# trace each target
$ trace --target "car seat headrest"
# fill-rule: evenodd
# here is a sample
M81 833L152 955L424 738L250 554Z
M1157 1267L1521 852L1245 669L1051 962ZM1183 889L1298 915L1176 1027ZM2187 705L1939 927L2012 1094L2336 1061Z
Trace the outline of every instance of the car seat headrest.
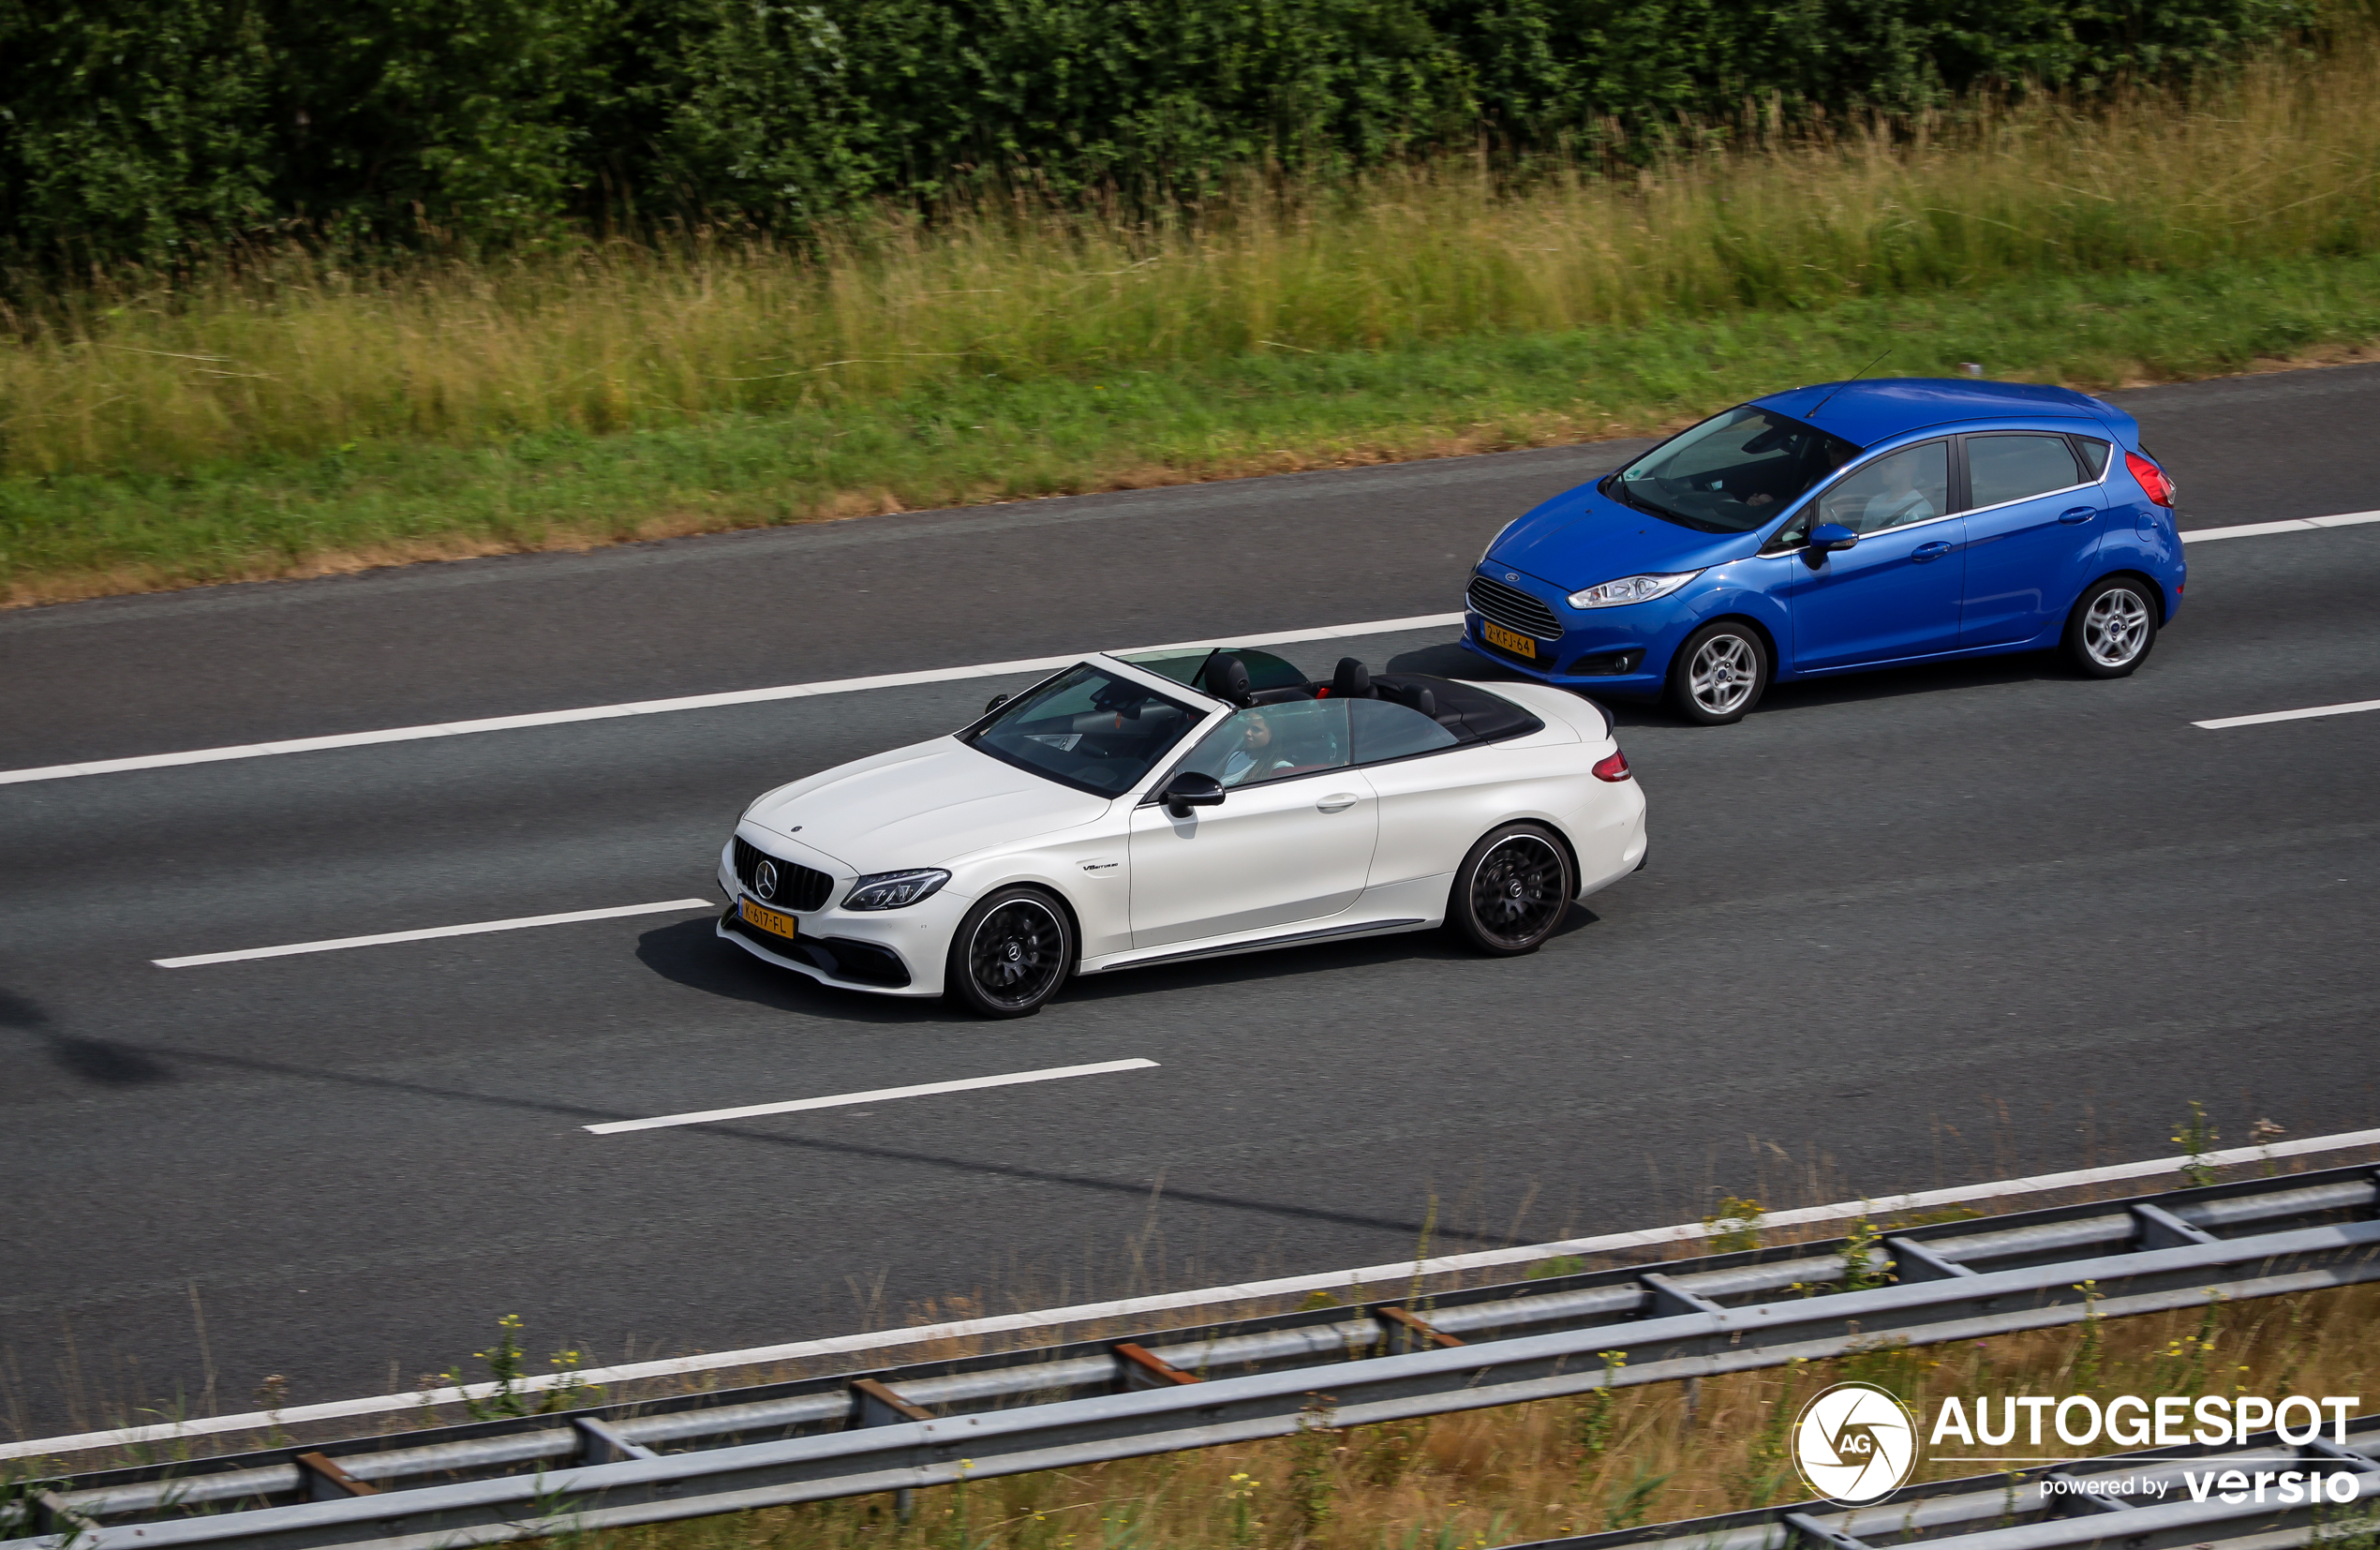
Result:
M1201 676L1209 692L1234 707L1245 707L1252 702L1249 675L1245 664L1236 656L1218 654L1208 663Z
M1373 690L1368 668L1360 660L1349 657L1340 659L1337 663L1330 692L1332 697L1345 698L1372 697Z

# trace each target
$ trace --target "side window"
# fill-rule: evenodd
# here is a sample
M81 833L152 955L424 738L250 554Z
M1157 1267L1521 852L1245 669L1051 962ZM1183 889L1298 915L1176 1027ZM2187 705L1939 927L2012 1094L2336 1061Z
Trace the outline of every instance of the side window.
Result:
M1970 436L1965 440L1972 507L1982 508L2072 486L2082 482L2074 455L2064 436L2037 434L1991 434Z
M1354 762L1362 766L1453 746L1461 739L1435 720L1406 707L1386 700L1356 699L1341 702L1347 707L1352 724Z
M2071 440L2081 455L2088 479L2096 480L2103 476L2110 457L2110 443L2103 440L2085 437L2075 437Z
M1862 466L1834 484L1819 499L1817 521L1838 524L1857 533L1871 533L1943 515L1949 511L1948 442L1937 440L1900 450Z
M1349 764L1348 701L1331 699L1257 706L1235 712L1205 738L1179 768L1209 774L1227 788L1256 784L1316 771L1343 768Z

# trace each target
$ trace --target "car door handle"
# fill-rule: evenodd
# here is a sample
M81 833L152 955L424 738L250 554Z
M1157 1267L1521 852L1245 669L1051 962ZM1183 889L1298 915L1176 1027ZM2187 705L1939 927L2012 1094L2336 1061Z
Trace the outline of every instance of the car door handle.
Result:
M2086 506L2068 509L2060 514L2059 520L2061 524L2072 525L2089 521L2098 514L2095 508Z
M1339 793L1323 797L1316 804L1317 810L1327 813L1333 813L1345 811L1356 804L1360 798L1358 795L1350 793Z
M1953 545L1946 542L1936 541L1922 544L1911 552L1911 560L1918 563L1929 562L1952 552Z

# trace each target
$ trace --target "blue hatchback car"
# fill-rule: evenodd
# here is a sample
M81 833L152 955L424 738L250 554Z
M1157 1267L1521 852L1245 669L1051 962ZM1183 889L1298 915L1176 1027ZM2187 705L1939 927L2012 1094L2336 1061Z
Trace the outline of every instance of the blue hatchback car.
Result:
M1465 645L1540 681L1625 697L1667 695L1687 719L1710 725L1740 720L1772 682L1921 662L2060 648L2084 675L2115 678L2136 669L2182 602L2185 568L2169 477L2140 445L2137 421L2114 406L2074 391L2032 384L1909 379L1820 384L1765 396L1702 422L1602 480L1558 496L1509 525L1489 545L1466 590Z

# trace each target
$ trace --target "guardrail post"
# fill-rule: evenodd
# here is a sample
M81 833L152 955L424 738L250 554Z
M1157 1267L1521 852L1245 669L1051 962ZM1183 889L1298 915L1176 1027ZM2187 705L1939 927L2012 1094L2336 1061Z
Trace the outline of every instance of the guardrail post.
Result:
M2212 1244L2221 1240L2154 1204L2142 1202L2129 1208L2136 1223L2139 1246L2145 1251Z
M294 1461L300 1468L300 1481L305 1499L309 1501L336 1500L380 1494L379 1487L356 1479L327 1455L319 1451L297 1455Z
M1968 1266L1942 1257L1917 1240L1895 1237L1885 1239L1885 1245L1896 1262L1897 1281L1904 1284L1974 1276L1977 1273Z
M54 1491L42 1490L32 1494L29 1498L34 1533L38 1534L59 1534L73 1538L98 1531L98 1523L69 1505Z
M933 1420L932 1413L907 1400L878 1379L861 1379L850 1384L855 1399L854 1426L860 1428ZM908 1523L914 1513L914 1491L908 1487L899 1487L894 1493L897 1520Z
M2317 1437L2298 1446L2300 1456L2310 1459L2321 1459L2343 1465L2348 1471L2380 1473L2380 1462L2365 1453Z
M1405 1354L1420 1349L1458 1348L1465 1344L1460 1338L1437 1330L1402 1306L1387 1306L1371 1309L1373 1315L1383 1322L1386 1354Z
M570 1420L580 1436L581 1461L589 1466L636 1459L648 1459L660 1456L652 1450L629 1439L609 1423L592 1417L573 1416Z
M1136 1342L1123 1342L1111 1349L1119 1365L1118 1382L1122 1392L1166 1388L1200 1382L1199 1378L1168 1364Z
M1657 1273L1645 1273L1637 1278L1652 1294L1652 1305L1649 1316L1656 1319L1694 1313L1718 1313L1726 1311L1722 1304L1690 1290L1666 1275Z

